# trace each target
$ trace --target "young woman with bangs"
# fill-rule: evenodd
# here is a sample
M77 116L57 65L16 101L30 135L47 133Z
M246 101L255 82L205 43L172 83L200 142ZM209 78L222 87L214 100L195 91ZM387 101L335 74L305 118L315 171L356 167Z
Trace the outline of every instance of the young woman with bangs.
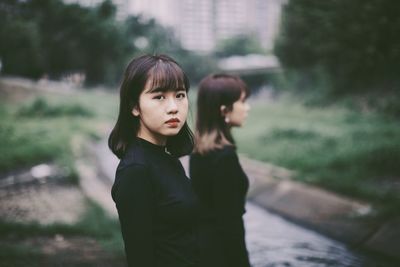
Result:
M118 119L109 137L109 147L120 160L111 194L117 207L128 265L136 267L198 267L197 256L196 226L198 209L197 200L183 168L178 158L191 152L193 147L193 139L192 134L186 122L188 107L187 93L189 89L189 80L177 62L165 55L150 56L147 55L132 59L125 71L120 89L120 103Z
M201 205L201 215L199 227L200 265L210 267L246 267L250 266L245 240L245 231L242 217L245 212L245 198L248 188L248 180L239 162L234 141L231 132L231 127L241 127L245 120L249 109L246 99L249 95L249 91L246 85L239 77L225 74L213 74L203 79L199 85L197 104L197 114L194 152L190 158L190 175L194 189Z

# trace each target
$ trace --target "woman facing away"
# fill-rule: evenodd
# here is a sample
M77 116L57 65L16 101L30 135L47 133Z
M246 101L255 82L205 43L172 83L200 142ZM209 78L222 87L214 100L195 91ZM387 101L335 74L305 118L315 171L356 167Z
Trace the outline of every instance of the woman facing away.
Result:
M203 79L199 85L197 104L197 115L194 152L190 158L190 174L193 186L201 204L201 216L199 228L200 260L201 266L214 267L246 267L250 266L245 240L245 231L242 217L245 212L245 198L248 188L248 179L241 167L238 158L234 141L231 132L231 127L241 127L245 120L249 109L246 100L250 92L245 84L239 77L223 74L213 74Z
M193 136L186 122L188 110L187 92L189 88L188 78L178 64L170 57L163 55L154 56L146 55L132 60L126 68L120 90L120 104L117 122L109 137L109 147L120 159L114 184L112 188L112 195L117 207L128 265L136 267L197 267L197 244L195 228L197 209L197 200L191 186L178 157L190 153L193 147Z

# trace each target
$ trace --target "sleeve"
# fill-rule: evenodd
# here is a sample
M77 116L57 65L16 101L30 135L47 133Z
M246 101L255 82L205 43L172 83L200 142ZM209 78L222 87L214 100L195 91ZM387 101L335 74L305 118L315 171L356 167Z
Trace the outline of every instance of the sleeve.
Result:
M134 165L125 168L117 173L116 178L116 188L114 189L113 196L117 207L122 234L125 246L125 251L129 267L154 267L154 261L153 226L154 196L152 184L148 172L144 166L138 165Z
M246 267L250 266L248 254L245 242L245 231L242 217L244 209L244 192L243 184L244 174L240 165L237 155L234 151L229 151L221 156L217 162L216 175L213 186L213 195L215 203L217 224L218 231L221 235L223 249L227 258L228 266Z

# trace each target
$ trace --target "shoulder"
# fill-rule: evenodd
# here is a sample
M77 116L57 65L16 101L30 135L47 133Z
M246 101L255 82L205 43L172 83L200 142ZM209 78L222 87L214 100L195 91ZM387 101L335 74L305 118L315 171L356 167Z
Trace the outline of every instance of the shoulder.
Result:
M150 173L148 169L148 166L141 164L132 164L128 165L123 168L118 168L116 174L115 182L114 183L114 187L121 184L131 184L129 183L136 184L142 183L144 184L149 183L151 178Z
M226 145L221 148L214 151L219 155L223 155L221 156L228 155L234 155L232 154L236 155L236 147L232 145Z
M196 162L194 161L200 160L208 162L219 163L227 161L237 161L238 159L235 146L228 145L221 148L215 149L206 153L202 154L196 153L192 154L190 158L191 162Z
M236 147L234 146L228 145L230 146L225 146L221 148L214 151L213 151L215 159L217 162L224 161L237 160L238 158L236 151Z
M152 179L147 166L142 164L134 164L136 163L125 166L124 168L118 168L116 174L115 180L112 189L112 196L115 201L118 196L130 195L134 191L138 189L145 191L151 191L153 186Z
M118 166L117 171L117 172L130 166L142 166L147 165L146 157L142 147L140 146L135 142L130 145L127 149L125 153L122 157Z
M142 177L148 173L148 166L145 165L147 164L135 163L130 163L132 164L127 164L123 166L119 166L117 169L116 174L116 179L120 179L126 177Z

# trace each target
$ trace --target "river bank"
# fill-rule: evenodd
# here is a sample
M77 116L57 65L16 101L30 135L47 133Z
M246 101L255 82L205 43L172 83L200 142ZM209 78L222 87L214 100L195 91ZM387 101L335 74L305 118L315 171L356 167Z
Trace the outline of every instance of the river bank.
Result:
M287 179L288 171L284 169L275 167L261 162L242 157L240 158L244 169L251 180L251 187L247 198L260 206L307 227L314 229L335 239L345 242L354 246L361 247L400 260L400 217L395 217L385 220L373 216L374 211L372 206L368 203L340 195L326 190Z
M90 160L80 159L72 164L72 155L69 151L83 146L74 143L72 136L79 132L85 133L83 138L92 137L92 140L99 139L108 128L112 112L115 108L114 101L110 101L111 94L103 95L100 91L94 101L93 91L77 92L70 90L65 93L52 90L44 90L47 94L45 100L48 105L46 112L53 112L58 106L70 107L50 116L31 113L20 113L20 105L28 92L31 96L31 100L42 96L42 85L18 80L18 84L2 80L2 89L8 87L7 96L12 96L12 103L5 103L12 108L11 112L3 110L4 116L7 120L7 127L4 136L12 139L5 139L4 145L9 147L9 152L15 154L15 161L8 152L8 163L13 164L19 159L31 159L26 164L37 161L37 155L41 155L46 160L63 155L71 156L65 163L74 183L74 169L78 174L75 181L80 183L86 195L93 199L97 197L89 195L95 192L106 191L107 200L109 204L99 203L106 210L113 211L113 204L107 190L103 188L94 190L93 186L85 186L84 183L91 184L86 178L96 179L103 176L96 171L97 162L92 163L95 171L87 167L89 161L95 159L96 152L91 152L85 157ZM286 218L353 245L365 248L399 258L399 219L395 216L389 219L375 218L375 207L369 204L313 186L293 181L291 177L291 172L268 164L250 160L242 156L243 166L250 177L252 186L249 193L249 200ZM297 131L291 131L286 134L314 140L317 135L296 136ZM28 106L31 111L35 111L33 101ZM29 144L35 144L30 151L26 150ZM70 106L76 102L80 103L71 110ZM257 139L247 135L246 140ZM15 130L16 136L7 133ZM13 168L10 164L4 168ZM255 127L261 123L253 123ZM288 152L278 154L288 155ZM13 153L16 151L24 154ZM18 114L29 114L23 116ZM36 157L25 157L32 155ZM0 90L3 96L4 91ZM19 150L21 146L24 150Z

